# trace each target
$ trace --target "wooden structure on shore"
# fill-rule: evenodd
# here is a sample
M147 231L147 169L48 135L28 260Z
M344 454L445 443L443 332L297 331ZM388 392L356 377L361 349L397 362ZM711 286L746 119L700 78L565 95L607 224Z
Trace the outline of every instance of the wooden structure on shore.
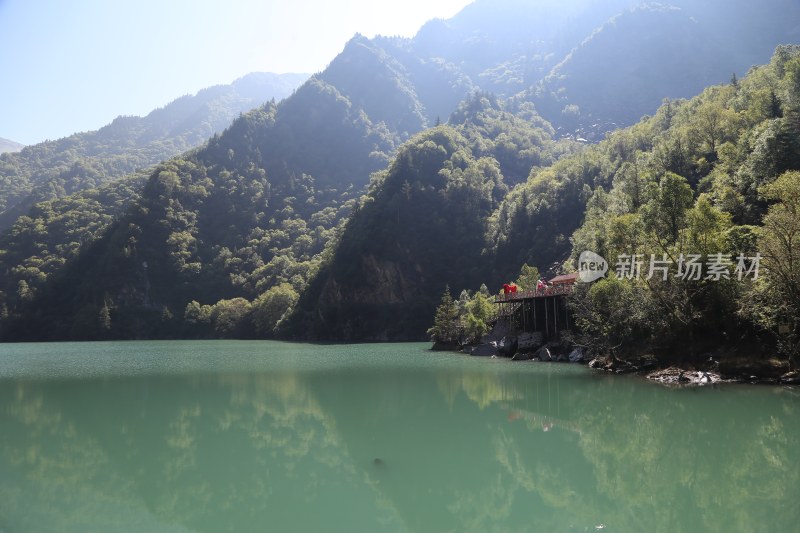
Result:
M545 340L559 339L559 332L570 328L570 315L566 303L566 296L572 293L578 274L566 274L552 279L547 287L537 290L520 291L496 296L494 303L498 305L497 319L504 318L510 320L514 328L524 332L541 332Z

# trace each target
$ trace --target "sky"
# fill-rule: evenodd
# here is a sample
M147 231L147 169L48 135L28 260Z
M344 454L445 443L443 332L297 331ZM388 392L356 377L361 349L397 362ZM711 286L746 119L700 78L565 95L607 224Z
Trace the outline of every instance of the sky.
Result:
M120 115L143 115L181 96L217 84L227 84L250 72L317 72L323 70L356 32L371 37L377 34L411 36L429 19L452 17L471 0L408 0L387 2L380 0L227 0L223 1L193 0L0 0L0 137L25 144L63 137L79 131L96 130Z

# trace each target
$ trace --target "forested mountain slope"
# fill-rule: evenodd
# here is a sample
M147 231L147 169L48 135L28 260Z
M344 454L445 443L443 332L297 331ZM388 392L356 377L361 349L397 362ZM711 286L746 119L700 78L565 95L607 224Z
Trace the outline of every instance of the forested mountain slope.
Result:
M679 0L676 8L638 7L639 2L492 2L479 0L448 21L430 21L413 39L355 36L328 66L280 104L267 104L239 118L226 132L127 184L111 184L60 200L39 204L0 238L3 312L2 335L6 339L269 335L303 292L296 317L285 331L322 338L418 338L450 274L455 288L514 274L526 260L544 267L569 255L571 234L581 225L585 203L598 185L609 185L629 155L654 143L648 136L629 147L625 132L559 162L562 156L575 151L574 143L553 141L584 125L583 101L618 114L607 119L619 125L656 110L663 97L696 87L698 68L711 80L727 81L743 62L767 53L764 49L792 34L791 15L797 8L786 0L769 0L760 11L741 1L727 3L718 28L711 17L722 1L701 5ZM619 90L621 80L599 80L594 94L580 87L581 71L599 63L610 65L605 74L639 82L637 99ZM405 322L384 317L358 318L384 300L393 302ZM69 182L67 170L43 190L58 196ZM738 39L714 62L719 42L733 30ZM367 293L385 283L393 288L363 308ZM676 61L676 55L708 58L705 65ZM76 168L99 183L107 178L107 171L86 172ZM714 167L712 155L689 165ZM688 44L672 43L675 32L689 36ZM621 51L642 49L626 63ZM554 128L538 115L538 106L553 120ZM673 152L685 152L684 139ZM503 98L480 92L485 87ZM776 106L784 105L776 88Z
M7 228L34 203L61 197L86 189L99 186L138 169L143 169L201 144L211 136L227 127L235 117L273 98L281 99L287 96L309 76L304 74L285 74L253 73L227 85L220 85L202 90L193 96L184 96L159 109L153 111L145 117L122 116L97 131L75 134L71 136L26 147L17 153L0 154L0 229Z
M422 335L435 307L444 286L475 290L484 282L494 291L502 280L513 279L525 263L547 270L555 262L589 249L613 261L618 254L667 254L676 261L680 254L699 253L706 261L711 253L755 255L756 236L768 242L772 237L753 228L762 224L773 193L767 187L788 170L800 169L800 48L780 47L769 65L752 70L748 76L732 85L711 87L691 100L668 101L654 116L626 130L615 131L608 139L544 168L533 162L530 178L506 195L491 196L490 176L503 183L497 140L481 136L477 144L490 148L481 154L471 153L458 132L477 122L486 124L486 111L453 115L451 126L422 134L404 148L345 227L338 249L300 300L296 313L301 327L289 331L294 335L308 334L313 338L415 338ZM647 330L660 349L673 348L668 339L680 343L695 337L717 342L721 333L738 343L742 334L756 329L754 322L735 314L745 307L746 284L721 283L669 286L661 291L653 287L624 303L651 307L631 309L630 335ZM599 324L584 323L602 338L603 301L598 303L591 318ZM512 114L498 113L491 129L510 124ZM783 178L787 188L800 174Z
M95 241L79 247L78 257L62 269L44 273L50 259L57 264L60 259L35 252L20 264L8 263L4 302L12 325L4 331L13 338L39 337L46 328L54 338L85 338L239 334L237 320L229 317L250 308L250 302L273 287L299 291L316 265L323 249L374 171L384 167L399 138L409 133L389 130L384 123L372 124L365 112L330 84L315 76L280 104L269 103L238 118L223 134L213 137L204 147L157 166L137 201ZM22 218L11 233L18 255L4 254L14 262L27 255L31 236L45 242L51 233L36 226L61 215L85 225L81 217L87 211L79 205L75 212L39 217L39 222ZM219 304L212 328L195 317L185 322L187 303ZM42 242L39 249L53 250L53 243ZM63 202L49 206L57 209L71 204Z
M766 63L778 44L800 42L800 3L778 0L756 4L746 1L690 2L678 0L670 3L640 6L618 14L589 35L525 93L525 98L534 102L544 117L563 130L596 141L606 132L635 123L645 114L652 114L664 98L689 98L710 85L726 82L734 75L743 75L752 65Z
M388 168L374 177L369 195L360 200L333 255L304 293L283 334L304 338L347 340L420 338L427 327L430 314L446 282L458 286L474 286L486 278L490 263L483 253L489 218L512 186L524 180L530 168L550 165L571 145L552 141L553 129L529 108L527 113L511 114L489 94L476 95L464 102L445 125L439 126L416 136L403 146Z
M575 270L581 252L592 251L607 259L609 275L592 285L582 283L570 302L580 334L575 340L596 353L618 357L653 353L667 361L697 364L713 359L742 356L751 361L779 355L797 360L800 346L797 256L800 246L800 46L780 46L769 64L751 69L747 76L733 83L709 87L693 99L666 102L655 115L630 128L616 131L601 143L545 169L535 170L527 182L513 189L491 217L488 255L492 260L495 285L514 274L526 263L544 268L559 254L572 254L563 268ZM454 287L477 289L474 283Z

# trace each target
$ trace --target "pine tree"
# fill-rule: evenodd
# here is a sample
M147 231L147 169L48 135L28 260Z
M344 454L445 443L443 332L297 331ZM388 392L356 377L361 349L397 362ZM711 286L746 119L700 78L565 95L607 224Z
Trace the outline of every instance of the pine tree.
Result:
M768 118L779 118L783 116L782 108L781 103L775 91L771 89L770 94L770 99L768 113Z
M450 293L449 285L446 287L441 299L441 303L436 310L434 321L434 326L427 331L433 342L448 343L456 342L457 338L458 315L458 311Z

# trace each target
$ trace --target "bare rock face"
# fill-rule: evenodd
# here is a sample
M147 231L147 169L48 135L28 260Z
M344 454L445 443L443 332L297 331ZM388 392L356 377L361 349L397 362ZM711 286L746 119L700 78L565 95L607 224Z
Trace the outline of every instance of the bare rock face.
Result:
M377 259L374 255L368 255L358 259L361 265L362 281L355 287L342 287L334 277L329 278L321 295L321 302L327 305L335 305L344 303L365 304L373 303L392 304L405 302L413 291L412 287L397 264L389 261Z

